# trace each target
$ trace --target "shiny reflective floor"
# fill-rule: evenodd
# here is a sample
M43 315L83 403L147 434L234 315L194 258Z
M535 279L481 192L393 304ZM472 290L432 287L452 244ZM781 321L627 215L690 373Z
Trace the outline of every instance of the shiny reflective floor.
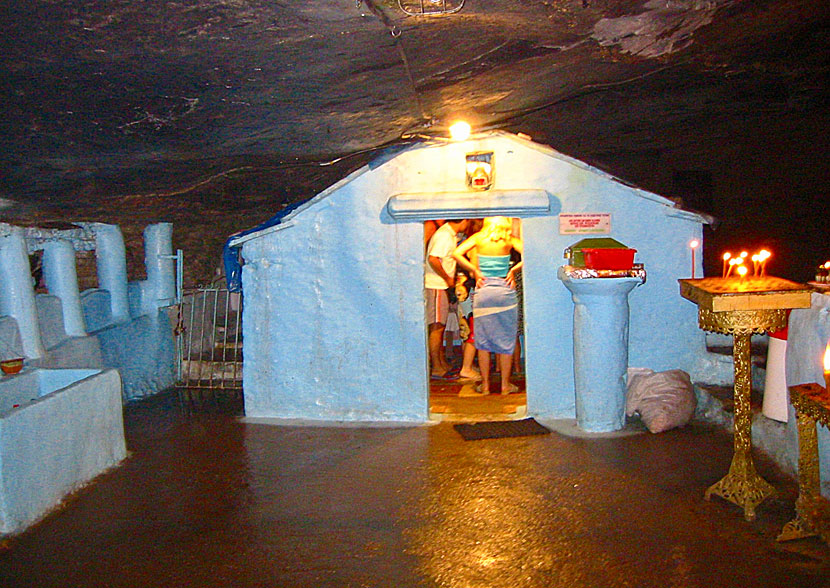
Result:
M182 404L174 393L127 407L125 417L130 455L120 468L107 472L35 527L0 544L0 586L7 587L395 587L418 586L466 587L779 587L830 585L830 550L815 539L776 545L775 536L792 515L797 486L765 460L758 459L758 469L779 491L779 496L760 505L756 522L745 521L739 508L718 498L704 502L703 491L726 472L731 458L731 436L719 429L698 423L656 436L646 433L588 439L562 434L467 442L448 423L408 428L349 428L252 425L238 420L239 403L222 398Z

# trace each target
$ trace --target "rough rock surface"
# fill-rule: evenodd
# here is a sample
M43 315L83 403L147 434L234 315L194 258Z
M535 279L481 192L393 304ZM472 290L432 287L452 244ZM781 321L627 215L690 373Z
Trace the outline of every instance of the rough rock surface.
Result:
M0 213L6 221L28 224L70 220L118 221L140 260L140 231L148 221L176 222L175 245L186 250L188 283L209 281L218 263L220 244L229 233L257 224L296 199L307 198L371 158L373 150L411 132L438 133L451 118L462 115L480 127L498 127L531 135L534 139L723 220L705 253L709 271L718 271L718 247L768 245L778 254L769 268L781 275L808 280L814 264L823 261L821 211L827 182L827 107L828 3L818 0L468 0L457 14L428 17L407 16L394 0L307 0L303 1L219 0L154 2L36 0L2 3L0 13L0 61L4 116L0 117Z

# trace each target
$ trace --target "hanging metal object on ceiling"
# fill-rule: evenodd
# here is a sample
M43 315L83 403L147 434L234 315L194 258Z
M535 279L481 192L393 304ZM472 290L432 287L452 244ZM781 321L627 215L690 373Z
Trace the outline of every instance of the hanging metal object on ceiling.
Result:
M401 10L407 14L413 16L428 16L448 14L454 13L459 11L464 7L465 0L398 0L398 4Z

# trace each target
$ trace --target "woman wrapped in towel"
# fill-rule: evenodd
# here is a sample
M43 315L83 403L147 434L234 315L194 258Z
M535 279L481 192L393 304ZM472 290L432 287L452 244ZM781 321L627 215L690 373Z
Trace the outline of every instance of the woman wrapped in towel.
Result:
M475 325L475 339L482 379L478 391L483 394L490 394L490 352L496 352L501 373L501 394L509 394L519 389L509 381L517 335L518 306L515 288L515 274L521 270L523 261L510 268L511 252L515 249L520 255L523 249L521 239L513 236L511 219L506 217L489 217L484 219L482 229L460 244L452 254L459 265L475 277L476 287L473 303L473 314Z

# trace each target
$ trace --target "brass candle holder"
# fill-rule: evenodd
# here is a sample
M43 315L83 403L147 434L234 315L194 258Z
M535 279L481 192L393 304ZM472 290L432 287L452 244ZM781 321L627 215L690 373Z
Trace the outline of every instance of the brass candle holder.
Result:
M751 362L750 343L751 335L780 329L788 324L786 309L811 307L811 290L805 286L771 276L753 276L744 278L705 278L694 280L680 280L680 295L698 305L698 323L702 330L733 335L734 389L734 452L729 471L724 477L706 490L704 497L708 500L713 493L741 507L747 520L755 519L755 508L768 497L775 493L774 488L757 474L752 456L751 437Z

